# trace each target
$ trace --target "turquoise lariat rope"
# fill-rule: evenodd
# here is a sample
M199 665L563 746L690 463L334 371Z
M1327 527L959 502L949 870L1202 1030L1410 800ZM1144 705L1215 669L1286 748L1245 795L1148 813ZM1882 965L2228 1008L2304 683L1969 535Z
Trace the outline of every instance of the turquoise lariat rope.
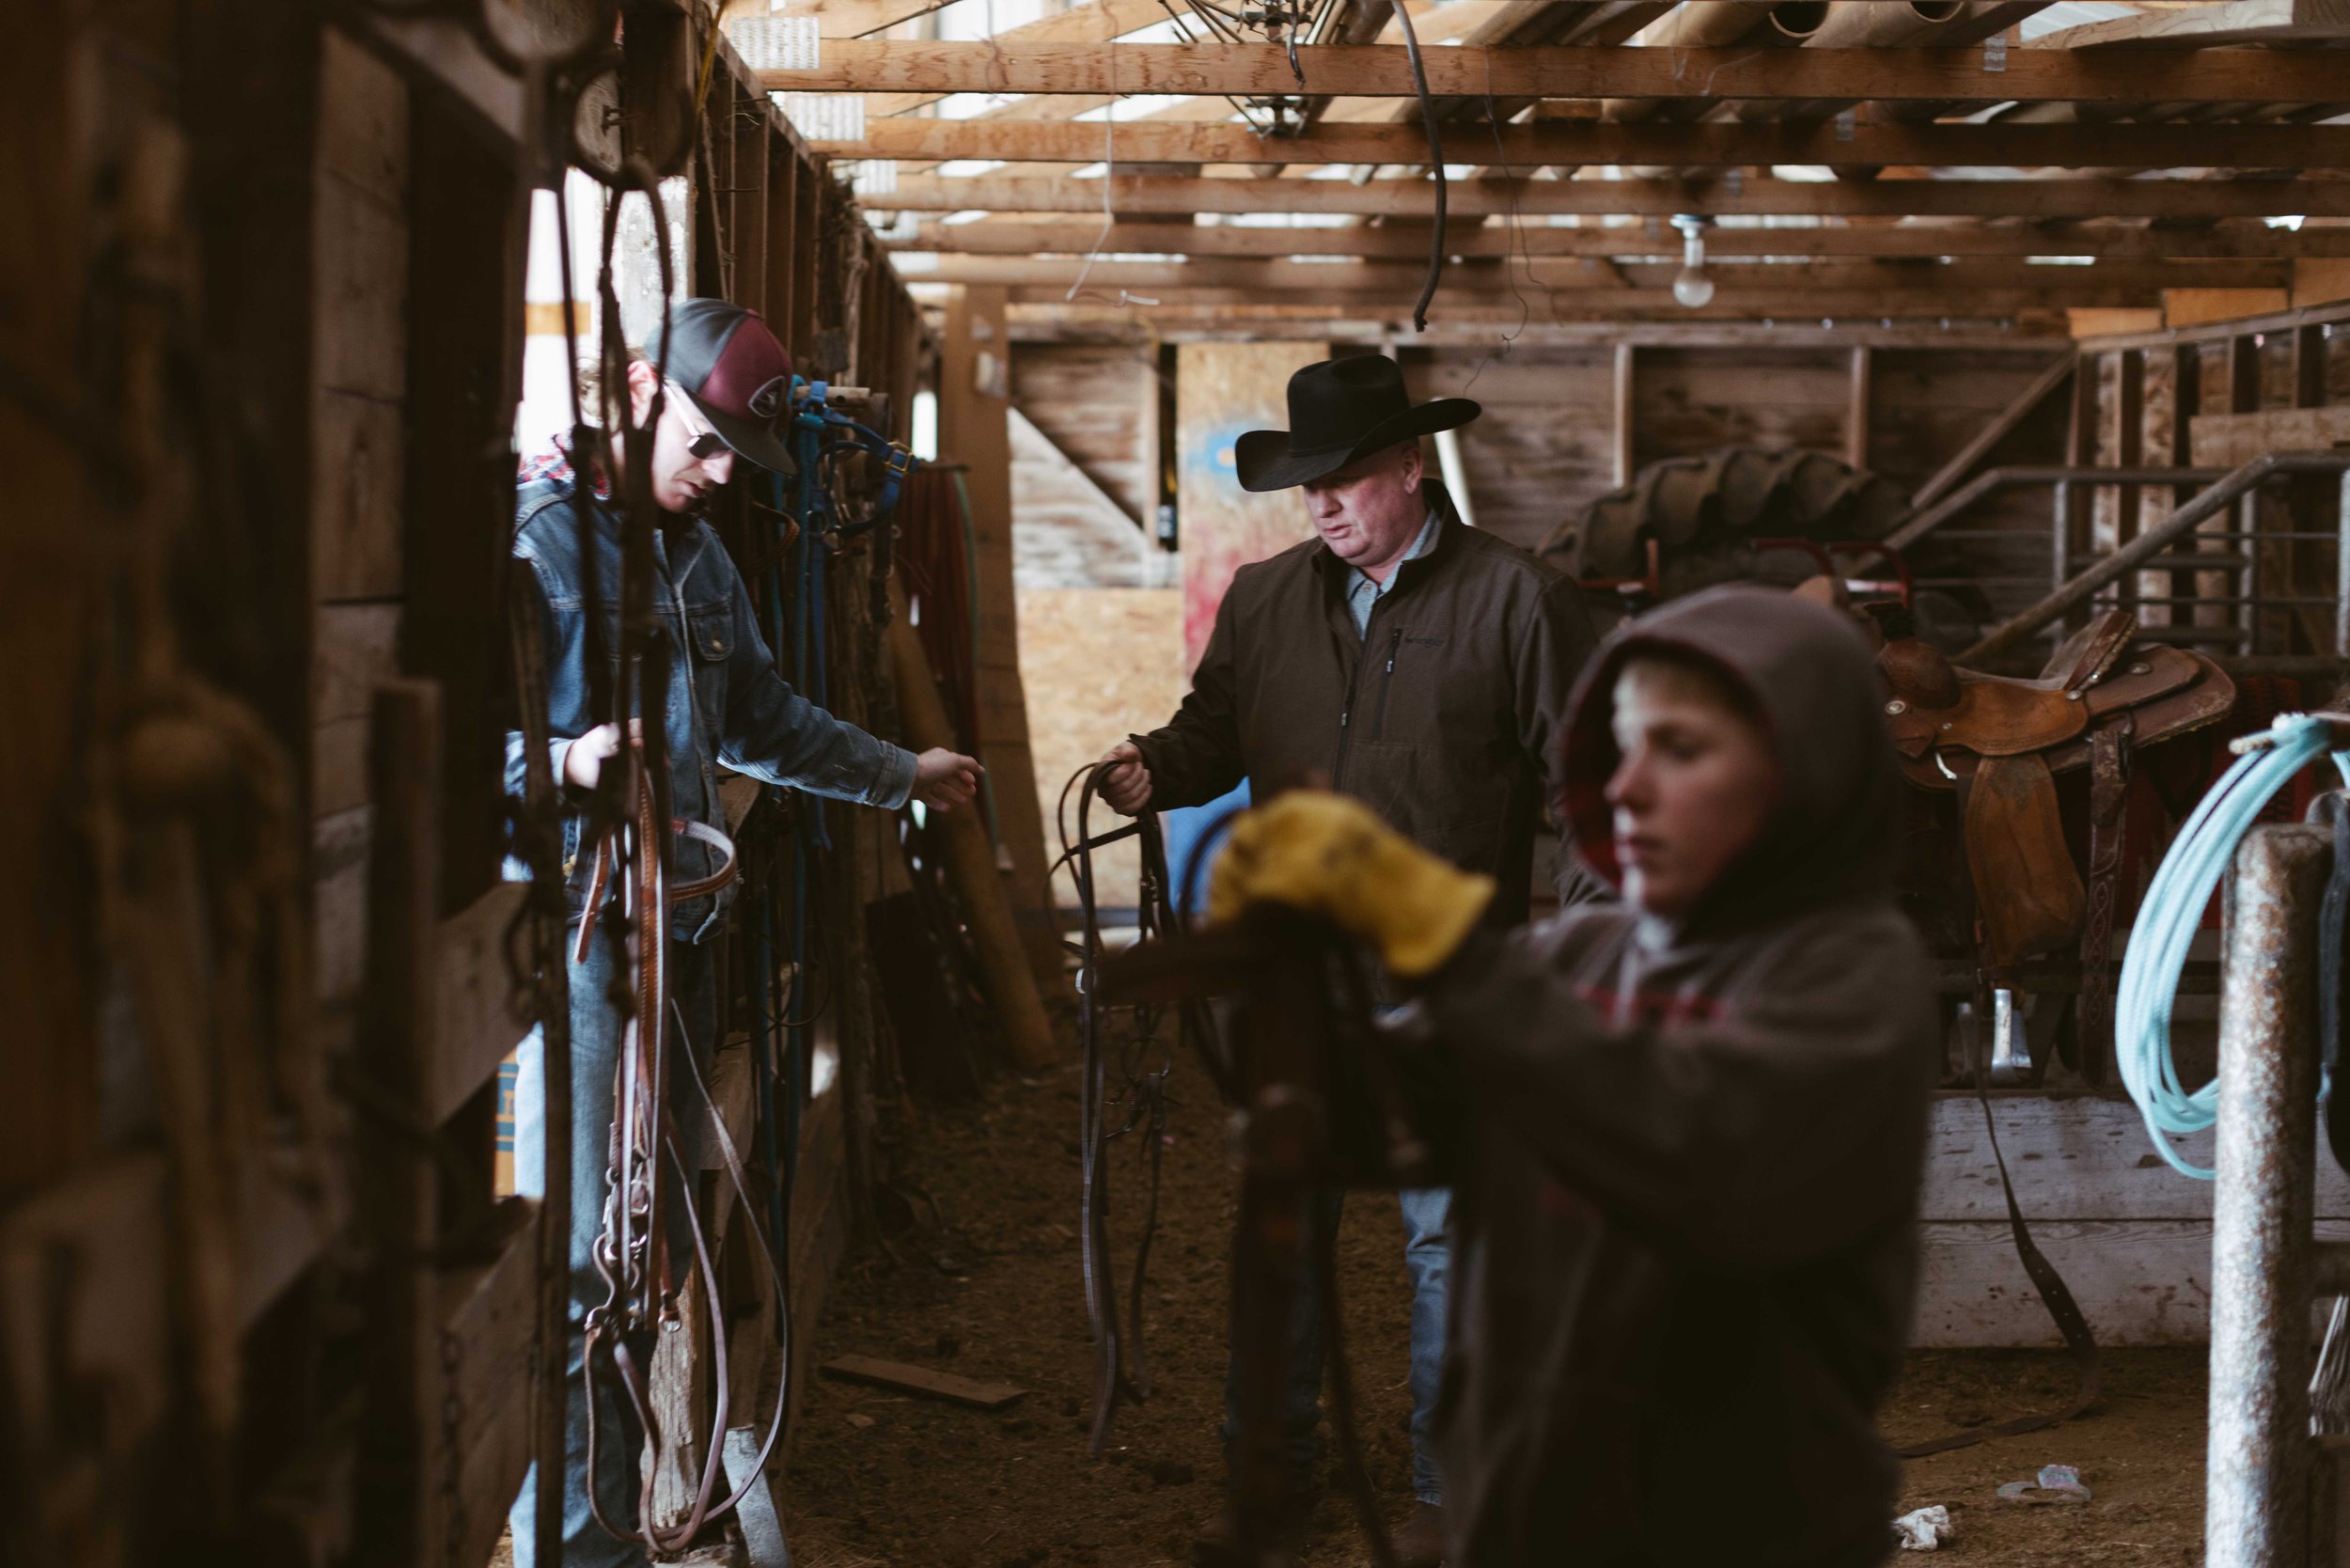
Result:
M2209 1129L2217 1120L2217 1081L2189 1093L2181 1083L2170 1043L2171 1008L2191 941L2241 839L2267 805L2300 771L2329 752L2335 725L2320 715L2284 714L2274 719L2269 744L2240 758L2205 796L2178 834L2152 881L2130 935L2118 989L2116 1043L2120 1074L2157 1151L2173 1168L2191 1179L2211 1180L2215 1172L2186 1160L2170 1139ZM2350 751L2334 750L2331 760L2350 785Z

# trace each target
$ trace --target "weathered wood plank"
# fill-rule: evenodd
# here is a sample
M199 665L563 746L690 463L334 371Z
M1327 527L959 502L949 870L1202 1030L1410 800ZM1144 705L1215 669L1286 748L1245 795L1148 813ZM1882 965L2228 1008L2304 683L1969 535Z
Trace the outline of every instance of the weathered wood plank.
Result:
M1463 130L1461 147L1480 160L1513 165L1747 166L1785 164L2111 168L2242 166L2266 169L2338 167L2350 163L2350 128L2296 125L1875 124L1856 126L1844 141L1830 124L1626 122L1546 120L1501 127L1498 149L1488 127ZM1244 125L1148 119L1119 122L1110 144L1119 161L1240 165L1414 164L1427 160L1426 133L1418 124L1346 124L1324 119L1298 137L1264 136ZM1105 134L1098 121L926 118L869 119L861 139L813 141L816 149L842 159L962 160L1090 164L1104 155Z
M527 899L527 884L500 882L459 914L441 920L438 934L437 977L432 1030L424 1071L426 1112L435 1125L446 1121L476 1094L528 1030L531 1021L513 1006L518 999L507 961L507 933Z
M438 1474L453 1431L455 1450L470 1454L498 1421L501 1405L528 1405L525 1396L535 1337L535 1257L542 1208L535 1199L509 1198L501 1203L503 1226L495 1253L485 1262L442 1271L437 1283L439 1313L436 1325L446 1413L454 1416L429 1430L427 1475ZM522 1476L517 1467L506 1493L509 1502Z
M2350 215L2350 182L2311 180L2028 180L1904 179L1845 183L1761 180L1697 188L1677 180L1577 180L1479 179L1449 181L1449 212L1455 216L1582 214L1746 214L2013 216L2063 219L2088 213L2115 217ZM1303 212L1428 217L1434 214L1434 184L1424 180L1251 179L1120 175L1109 181L1108 204L1116 213L1148 214ZM905 176L887 200L897 211L1102 212L1105 194L1098 180L987 174L964 178Z
M379 398L321 387L313 403L313 463L310 478L312 595L321 602L396 599L403 589L403 423L400 404Z
M2064 1278L2102 1345L2199 1344L2208 1340L2211 1231L2208 1221L2092 1221L2034 1223L2032 1236ZM2056 1346L2061 1341L2014 1253L2008 1225L2004 1222L1933 1223L1924 1226L1921 1281L1911 1342L1921 1348ZM2317 1232L2325 1239L2350 1239L2350 1222L2320 1221ZM2312 1332L2322 1325L2322 1313L2312 1313Z
M312 885L314 996L328 1009L348 1007L356 1001L365 965L369 842L373 815L372 807L361 806L316 821L312 829L309 872Z
M315 377L320 386L387 400L400 399L405 389L408 290L408 227L404 217L379 198L337 176L319 180L314 234L314 293L319 321L334 322L334 330L318 333L315 343Z
M1996 1095L1991 1102L2000 1147L2028 1222L2208 1220L2212 1211L2212 1184L2183 1179L2154 1153L2137 1108L2125 1100L2086 1095L2060 1097ZM2005 1221L2005 1208L1980 1104L1970 1095L1955 1094L1936 1099L1919 1213L1930 1222ZM2350 1183L2329 1158L2320 1158L2316 1214L2322 1218L2350 1220ZM2209 1163L2208 1138L2189 1145L2195 1157Z
M1819 297L1838 301L1851 291L1914 289L1934 293L1947 308L1953 290L2142 291L2147 299L2185 283L2283 282L2292 264L2280 260L2111 262L2090 267L2004 259L1949 261L1928 267L1893 261L1729 262L1711 273L1722 293L1752 289L1835 290ZM1425 261L1325 259L1308 261L1203 257L1180 260L1088 262L1080 259L1007 258L945 255L918 266L911 256L900 258L908 276L923 281L1025 286L1074 285L1081 277L1091 287L1153 291L1225 286L1266 293L1303 291L1320 295L1359 290L1415 294L1426 273ZM1632 289L1664 295L1681 268L1677 261L1497 258L1463 260L1446 273L1445 293L1607 293Z
M321 169L348 180L395 211L404 209L408 191L409 102L407 86L389 64L334 26L321 32L320 98L329 110L321 116L318 130L318 159Z
M954 1374L869 1356L846 1356L823 1363L823 1373L837 1379L878 1386L992 1410L999 1409L1026 1396L1026 1390L1010 1384L984 1382Z
M2232 467L2269 452L2320 450L2350 443L2350 404L2315 408L2275 409L2252 413L2200 416L2191 420L2191 443L2195 464Z
M1511 47L1457 46L1428 52L1424 69L1429 91L1451 97L1793 99L2141 102L2328 102L2342 92L2339 62L2316 53L2116 51L2087 55L2038 50L2011 51L2003 71L1985 72L1981 54L1966 50ZM1214 42L1123 45L1113 51L1087 42L1010 42L1000 39L976 41L844 40L828 43L815 70L760 71L770 89L838 92L1263 95L1299 91L1290 51L1279 45ZM1402 46L1304 45L1294 52L1308 92L1333 96L1411 97L1416 84Z
M403 607L400 602L361 602L320 606L314 616L313 655L310 677L311 716L314 723L368 716L376 685L396 676Z
M1709 257L1813 255L1900 257L2071 255L2105 259L2350 257L2350 229L2288 230L2225 223L2199 227L2041 225L2027 227L1856 226L1757 229L1716 229L1706 238ZM1110 254L1287 258L1315 254L1425 259L1426 233L1406 228L1312 226L1205 226L1171 220L1116 222L1105 235L1100 223L986 220L961 224L924 223L911 240L890 243L891 252L1025 256ZM1448 231L1448 248L1454 257L1562 256L1678 258L1679 239L1660 223L1607 228L1458 224Z

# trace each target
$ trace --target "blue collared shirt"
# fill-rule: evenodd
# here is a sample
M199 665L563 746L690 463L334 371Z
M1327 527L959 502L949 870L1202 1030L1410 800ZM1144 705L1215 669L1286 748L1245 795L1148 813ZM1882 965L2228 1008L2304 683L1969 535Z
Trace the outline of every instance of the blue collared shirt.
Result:
M1432 548L1439 527L1439 517L1432 509L1420 530L1408 549L1390 572L1386 583L1377 582L1356 567L1354 572L1348 593L1348 607L1360 637L1367 635L1368 622L1373 607L1394 583L1402 561L1419 558Z

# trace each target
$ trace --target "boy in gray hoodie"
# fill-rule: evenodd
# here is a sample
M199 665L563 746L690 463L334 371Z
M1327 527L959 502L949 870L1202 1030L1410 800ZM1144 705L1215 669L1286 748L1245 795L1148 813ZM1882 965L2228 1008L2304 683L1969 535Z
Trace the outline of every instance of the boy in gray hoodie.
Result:
M1271 901L1321 913L1369 941L1418 994L1429 1023L1472 1085L1472 1119L1459 1177L1454 1294L1438 1426L1453 1568L1540 1563L1620 1568L1734 1560L1762 1568L1864 1568L1888 1556L1897 1469L1873 1423L1904 1344L1917 1269L1917 1197L1939 1043L1927 955L1890 896L1899 795L1874 663L1856 632L1835 611L1756 588L1694 595L1629 623L1590 664L1570 707L1564 810L1583 859L1625 898L1504 935L1478 924L1493 886L1400 840L1356 802L1295 792L1242 819L1214 876L1214 914Z

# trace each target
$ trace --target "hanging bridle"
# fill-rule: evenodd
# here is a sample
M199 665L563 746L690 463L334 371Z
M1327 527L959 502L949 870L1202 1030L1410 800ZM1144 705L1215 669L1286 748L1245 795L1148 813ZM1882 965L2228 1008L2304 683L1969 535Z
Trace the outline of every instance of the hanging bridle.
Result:
M670 1177L690 1235L705 1301L715 1314L721 1289L695 1196L695 1184L666 1098L673 1018L680 1026L677 1053L695 1080L751 1234L778 1293L783 1288L772 1247L760 1229L742 1161L709 1093L668 989L669 905L717 893L737 874L734 847L725 834L705 824L672 822L665 843L640 741L619 750L621 814L596 840L588 897L572 958L584 964L602 917L619 954L612 1001L622 1010L621 1042L616 1065L603 1227L593 1247L593 1262L608 1293L586 1316L584 1352L589 1506L599 1524L617 1538L641 1543L655 1553L672 1553L691 1544L707 1523L732 1510L760 1475L780 1435L787 1399L780 1388L759 1455L735 1491L714 1503L730 1409L727 1334L711 1335L715 1394L693 1506L676 1526L661 1529L652 1519L657 1464L644 1466L634 1530L614 1524L593 1484L602 1437L595 1390L600 1374L615 1377L652 1449L664 1446L649 1387L653 1335L679 1321L666 1216ZM672 886L666 877L667 847L679 837L705 842L723 859L716 872Z

